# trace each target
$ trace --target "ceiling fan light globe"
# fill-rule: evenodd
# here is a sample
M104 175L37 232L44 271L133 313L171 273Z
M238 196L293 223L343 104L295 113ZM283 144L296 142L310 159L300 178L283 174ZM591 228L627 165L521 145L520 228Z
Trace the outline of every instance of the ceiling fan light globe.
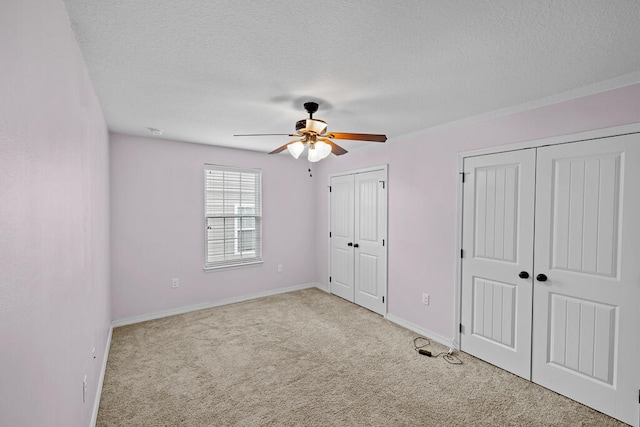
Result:
M322 141L319 141L315 143L315 149L319 151L320 160L321 159L328 157L330 153L331 155L332 150L330 145Z
M317 162L322 159L321 154L319 149L315 147L310 147L308 153L308 161L311 162Z
M292 156L293 158L298 159L301 154L303 151L305 146L304 145L301 141L297 141L288 145L287 148L289 152Z

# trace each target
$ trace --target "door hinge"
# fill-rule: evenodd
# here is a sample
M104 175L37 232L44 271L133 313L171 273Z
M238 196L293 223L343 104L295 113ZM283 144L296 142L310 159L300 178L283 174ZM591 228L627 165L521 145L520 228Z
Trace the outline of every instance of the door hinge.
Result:
M462 335L463 331L463 326L461 322L459 325L459 331Z
M331 238L332 237L332 233L330 231L329 233L329 237Z
M332 192L332 188L333 187L329 186L329 191Z
M383 295L382 297L382 301L384 304L385 300L385 298Z
M383 239L382 241L382 245L384 248L385 244L385 239Z
M464 258L464 251L462 248L460 252L460 257L463 258Z
M465 172L460 172L462 183L465 183Z
M385 181L382 181L382 180L378 182L382 183L382 188L385 189Z
M332 278L331 275L329 278L329 282L332 282Z

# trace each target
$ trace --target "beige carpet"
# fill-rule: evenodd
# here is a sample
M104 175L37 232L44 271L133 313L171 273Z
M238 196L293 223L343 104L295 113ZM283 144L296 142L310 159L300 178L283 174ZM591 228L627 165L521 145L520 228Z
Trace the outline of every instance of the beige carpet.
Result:
M316 289L308 289L118 328L114 330L98 418L98 426L292 426L337 426L526 425L609 426L622 424L609 417L465 354L459 354L464 365L450 365L442 359L419 356L412 346L415 334L355 305ZM437 352L445 348L432 344L431 349Z

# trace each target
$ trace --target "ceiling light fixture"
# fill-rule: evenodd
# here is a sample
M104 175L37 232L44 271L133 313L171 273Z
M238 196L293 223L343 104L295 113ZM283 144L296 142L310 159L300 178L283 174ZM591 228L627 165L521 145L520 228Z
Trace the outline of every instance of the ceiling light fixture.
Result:
M163 134L164 131L160 129L149 127L147 127L148 131L153 135L155 136L159 136Z
M310 162L316 162L329 156L332 152L331 145L317 138L318 136L312 133L306 135L302 138L297 140L291 141L286 147L293 158L298 159L308 145L308 150L307 157Z

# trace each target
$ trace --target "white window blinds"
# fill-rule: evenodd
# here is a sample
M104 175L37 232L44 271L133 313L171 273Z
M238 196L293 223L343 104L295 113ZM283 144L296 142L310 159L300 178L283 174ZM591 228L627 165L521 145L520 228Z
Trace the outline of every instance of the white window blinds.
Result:
M261 225L262 220L261 197L261 171L254 169L241 169L205 164L204 171L205 201L205 268L216 268L249 264L262 262Z

